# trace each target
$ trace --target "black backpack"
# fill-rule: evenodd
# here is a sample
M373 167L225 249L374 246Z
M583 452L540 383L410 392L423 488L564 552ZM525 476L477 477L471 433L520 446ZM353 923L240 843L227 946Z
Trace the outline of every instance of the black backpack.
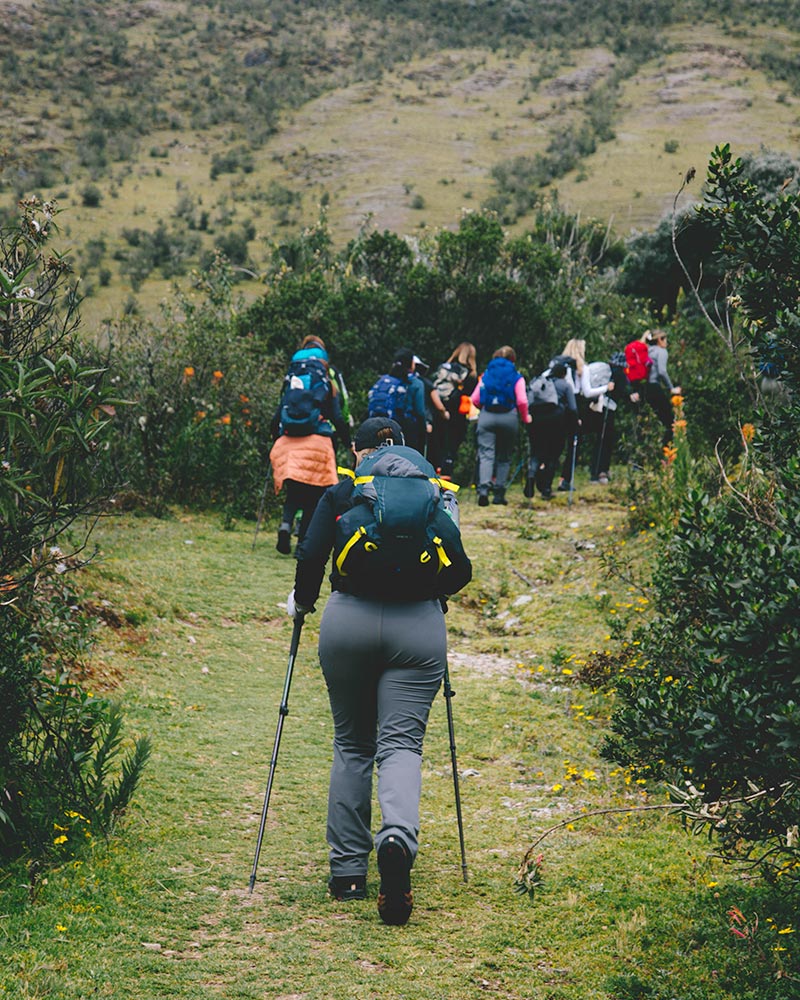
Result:
M375 600L418 601L455 593L471 580L471 566L463 550L459 529L447 510L448 497L454 484L439 482L432 465L413 449L403 446L384 446L361 462L356 472L352 507L337 519L334 549L334 568L340 579L340 589Z

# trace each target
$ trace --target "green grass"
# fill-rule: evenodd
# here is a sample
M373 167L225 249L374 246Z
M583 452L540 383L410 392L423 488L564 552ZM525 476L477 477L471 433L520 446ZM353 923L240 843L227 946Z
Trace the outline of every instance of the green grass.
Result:
M85 573L86 596L106 600L136 627L105 631L95 659L99 686L118 676L129 732L151 734L155 749L130 814L110 845L96 844L77 862L52 873L30 905L13 871L0 880L0 995L15 998L283 998L438 998L491 996L545 1000L790 997L791 982L773 980L775 934L764 929L765 961L732 939L725 914L730 905L782 920L776 901L707 858L708 844L688 837L674 817L632 811L577 820L543 840L544 883L532 899L513 893L515 874L526 850L543 831L583 811L663 801L660 791L626 784L625 775L597 757L608 699L578 686L573 671L591 650L604 647L612 615L647 614L646 605L623 584L603 578L599 553L608 540L624 541L625 498L582 485L575 502L528 503L514 487L509 508L478 508L468 490L461 504L465 543L475 562L475 578L448 613L456 732L470 880L462 883L444 703L435 702L424 758L421 851L414 871L415 911L407 928L386 928L375 913L376 873L366 903L334 904L326 897L327 861L324 828L332 724L315 651L319 614L307 619L295 671L255 892L247 891L292 626L280 605L291 587L294 563L274 552L274 527L267 526L251 554L252 523L224 532L214 517L178 512L168 521L126 516L104 522L96 534L103 554Z

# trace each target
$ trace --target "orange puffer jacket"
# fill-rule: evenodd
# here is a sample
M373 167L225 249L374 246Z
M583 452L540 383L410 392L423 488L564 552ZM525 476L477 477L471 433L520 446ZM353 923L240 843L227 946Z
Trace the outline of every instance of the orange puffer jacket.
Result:
M336 458L330 437L313 434L302 437L293 437L283 435L277 439L270 452L275 492L278 493L287 479L310 485L327 486L335 485L338 481Z

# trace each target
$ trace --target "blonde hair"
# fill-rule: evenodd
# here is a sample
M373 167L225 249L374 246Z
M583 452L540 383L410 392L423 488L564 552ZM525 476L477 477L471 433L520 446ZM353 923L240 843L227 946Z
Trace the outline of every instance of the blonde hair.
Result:
M456 347L451 355L447 360L449 363L455 361L469 368L470 372L473 376L477 374L477 354L475 346L469 342L462 342Z
M504 358L510 360L515 363L516 361L516 354L513 348L507 345L504 345L495 351L492 356L494 358Z
M567 341L562 352L562 354L575 360L576 364L576 372L579 377L582 373L585 362L585 354L586 342L582 339L573 338Z

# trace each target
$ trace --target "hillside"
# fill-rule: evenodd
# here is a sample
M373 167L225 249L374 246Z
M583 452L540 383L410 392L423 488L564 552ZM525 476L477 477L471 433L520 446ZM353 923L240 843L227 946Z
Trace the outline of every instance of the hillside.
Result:
M660 4L658 13L641 11L639 23L626 23L622 4L604 11L605 24L576 2L557 8L562 21L544 21L539 5L520 5L516 22L505 4L500 19L488 4L407 4L404 15L387 13L380 2L352 4L182 3L171 0L126 4L5 2L0 7L13 44L3 56L4 114L0 123L0 207L7 216L19 197L35 193L58 201L64 245L74 253L87 329L131 309L151 313L170 287L218 245L245 274L263 268L273 243L316 221L324 204L333 239L341 247L365 225L410 234L456 223L462 210L492 204L512 228L524 229L526 206L553 191L568 209L609 222L620 235L653 225L669 208L683 174L692 165L701 173L714 144L729 140L738 154L766 146L789 150L797 143L799 98L790 71L800 44L795 15L758 5L721 17L708 5L705 23L692 20L692 4ZM252 296L259 286L249 281L243 287Z

